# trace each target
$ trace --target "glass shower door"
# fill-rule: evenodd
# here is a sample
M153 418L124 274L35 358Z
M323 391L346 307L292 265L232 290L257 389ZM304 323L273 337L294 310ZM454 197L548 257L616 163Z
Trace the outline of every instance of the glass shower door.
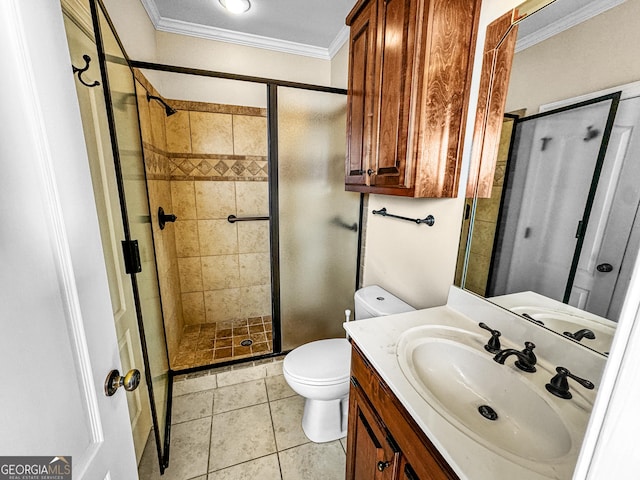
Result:
M283 87L277 87L278 131L278 217L281 339L283 352L308 342L324 338L344 336L343 324L345 308L353 310L353 295L355 291L360 194L344 191L344 156L346 141L346 95Z
M171 382L153 241L144 162L143 158L133 73L126 56L99 2L92 1L91 5L105 94L107 119L109 123L114 162L124 226L125 242L137 242L138 259L133 255L127 259L133 289L144 360L144 372L149 390L150 405L161 473L166 465L165 453L168 445L168 410Z

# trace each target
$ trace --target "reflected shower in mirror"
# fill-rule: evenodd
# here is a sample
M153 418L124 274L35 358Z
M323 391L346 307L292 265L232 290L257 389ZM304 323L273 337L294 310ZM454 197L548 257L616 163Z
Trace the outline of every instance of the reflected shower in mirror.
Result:
M630 12L639 10L640 0L628 0L621 6L611 8L540 43L532 44L531 39L584 11L584 2L558 0L521 22L506 101L505 116L490 189L467 200L456 283L540 324L602 353L608 353L640 243L640 223L637 218L640 193L632 182L640 173L634 160L640 153L640 141L634 133L640 127L639 102L640 88L631 82L640 78L622 67L621 57L602 41L602 33L611 31L607 24L627 32ZM587 2L592 11L602 7L602 1Z

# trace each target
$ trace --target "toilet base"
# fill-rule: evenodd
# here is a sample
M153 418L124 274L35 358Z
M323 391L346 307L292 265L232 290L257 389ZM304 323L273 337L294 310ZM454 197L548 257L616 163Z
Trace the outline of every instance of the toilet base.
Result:
M345 437L347 432L348 400L348 394L344 397L333 400L320 400L306 399L304 409L302 424L303 433L314 443L322 443L336 440Z

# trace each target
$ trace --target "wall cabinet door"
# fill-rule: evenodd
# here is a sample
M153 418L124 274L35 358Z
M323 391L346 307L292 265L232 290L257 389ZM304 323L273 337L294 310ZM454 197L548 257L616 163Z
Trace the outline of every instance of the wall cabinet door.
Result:
M459 179L463 142L480 5L480 0L359 0L347 18L347 23L351 28L349 87L348 147L346 190L416 197L456 197ZM364 52L363 28L366 24L367 39L375 38L375 49ZM373 116L370 124L368 114Z
M367 171L372 163L374 103L374 83L376 40L376 22L377 6L374 0L364 5L351 25L349 59L349 82L348 87L349 97L347 122L350 126L347 133L346 183L351 184L367 185L369 176Z

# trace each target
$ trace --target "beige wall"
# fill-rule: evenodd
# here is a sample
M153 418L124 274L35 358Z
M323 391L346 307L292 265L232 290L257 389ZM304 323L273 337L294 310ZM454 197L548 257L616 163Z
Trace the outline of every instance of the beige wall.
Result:
M156 48L155 29L144 8L140 1L122 0L104 0L108 13L114 24L127 53L130 58L136 60L152 62L156 62Z
M625 3L547 40L516 54L513 69L507 104L507 111L526 107L529 115L537 112L540 105L640 80L640 56L637 49L640 44L640 29L637 24L640 17L640 0L627 0Z

